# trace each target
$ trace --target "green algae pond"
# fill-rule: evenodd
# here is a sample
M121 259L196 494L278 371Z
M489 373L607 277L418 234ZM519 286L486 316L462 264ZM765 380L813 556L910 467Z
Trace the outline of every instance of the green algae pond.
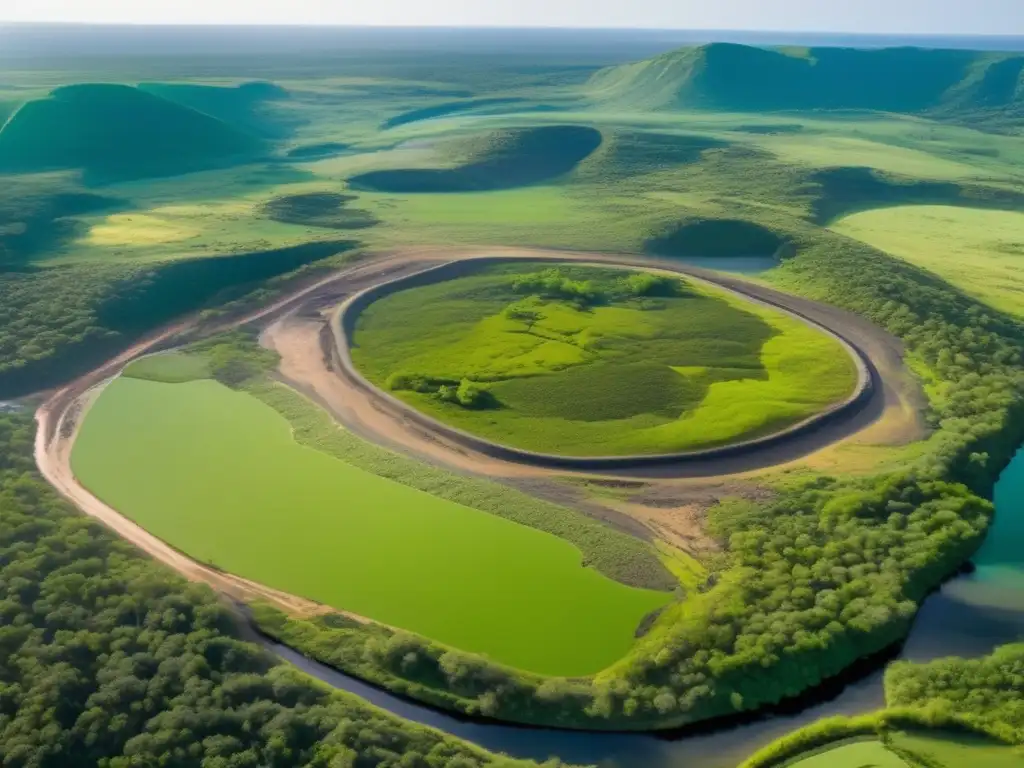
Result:
M522 669L555 675L576 676L597 672L627 653L642 618L671 600L671 594L628 587L582 565L580 551L562 539L395 483L294 442L288 421L256 398L207 379L178 384L121 377L109 384L88 412L74 447L71 466L80 482L100 499L196 560L285 591L365 616Z

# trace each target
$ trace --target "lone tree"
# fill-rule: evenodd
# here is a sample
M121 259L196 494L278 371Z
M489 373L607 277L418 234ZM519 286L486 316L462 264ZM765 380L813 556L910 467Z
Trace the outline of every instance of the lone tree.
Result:
M531 332L534 325L544 318L543 314L536 310L521 304L512 304L504 310L504 315L507 319L525 324L527 328L527 333Z

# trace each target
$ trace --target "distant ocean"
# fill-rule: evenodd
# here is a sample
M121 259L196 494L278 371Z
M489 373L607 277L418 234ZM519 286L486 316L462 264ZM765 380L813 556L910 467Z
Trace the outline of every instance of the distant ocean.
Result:
M442 52L468 55L498 53L521 54L542 50L549 54L556 51L568 58L589 58L607 60L641 58L684 45L723 42L762 45L836 46L868 48L903 46L999 51L1024 51L1024 36L902 35L874 35L829 33L675 30L456 28L314 27L204 26L113 26L22 24L0 24L0 58L11 59L141 56L221 56L263 54L315 55L320 53L357 55L361 52Z

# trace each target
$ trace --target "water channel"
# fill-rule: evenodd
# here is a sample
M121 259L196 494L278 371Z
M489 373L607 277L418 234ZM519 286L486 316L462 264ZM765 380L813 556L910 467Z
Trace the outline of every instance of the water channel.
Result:
M760 746L827 715L856 715L884 707L882 672L878 669L828 694L821 693L818 702L791 714L769 716L740 725L675 734L625 734L564 731L471 721L405 700L311 660L286 646L264 641L276 655L335 688L348 691L402 718L442 730L492 751L540 761L556 757L567 763L615 768L734 768ZM1003 474L996 490L997 518L984 546L975 558L976 571L953 579L926 601L898 658L921 661L952 655L971 657L987 654L998 645L1024 639L1024 446ZM729 258L683 259L687 264L736 274L757 275L778 265L771 255Z
M759 747L788 732L828 715L865 713L884 706L881 671L876 671L842 689L834 698L809 707L796 714L772 717L724 729L675 736L570 732L467 721L406 701L314 662L285 647L270 644L278 655L332 686L351 692L403 718L432 726L485 747L517 757L543 760L555 756L568 763L596 764L610 768L649 767L733 768ZM987 654L997 645L1024 639L1024 447L1000 478L995 497L997 515L986 542L975 558L976 571L952 580L925 602L899 658L921 661L952 655L971 657Z
M310 660L284 646L267 643L277 655L332 686L350 692L405 719L431 726L496 752L540 761L555 757L572 764L595 764L607 768L734 768L758 748L783 735L825 716L867 713L885 706L881 670L875 670L796 713L762 718L738 726L672 735L591 733L553 730L469 721L400 698ZM951 655L974 657L989 653L995 646L1024 639L1024 446L1002 475L995 491L996 519L983 547L974 559L975 571L952 580L925 601L899 657L919 662ZM777 265L770 256L732 257L725 266L722 259L685 259L689 264L740 274L756 275Z

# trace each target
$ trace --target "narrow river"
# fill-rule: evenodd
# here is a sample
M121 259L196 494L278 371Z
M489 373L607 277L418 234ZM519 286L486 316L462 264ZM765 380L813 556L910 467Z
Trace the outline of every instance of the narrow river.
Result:
M867 712L883 706L882 672L875 672L842 690L835 698L808 708L796 715L777 716L709 733L668 736L568 732L465 721L397 698L308 659L285 647L267 643L276 654L328 684L353 693L406 719L429 725L493 750L517 757L543 760L555 756L568 763L597 764L611 768L638 766L660 767L733 768L758 748L777 737L824 716ZM975 559L976 572L955 579L926 601L900 657L920 661L950 655L977 656L990 652L995 646L1024 638L1024 448L1002 476L996 490L997 519L984 546Z

